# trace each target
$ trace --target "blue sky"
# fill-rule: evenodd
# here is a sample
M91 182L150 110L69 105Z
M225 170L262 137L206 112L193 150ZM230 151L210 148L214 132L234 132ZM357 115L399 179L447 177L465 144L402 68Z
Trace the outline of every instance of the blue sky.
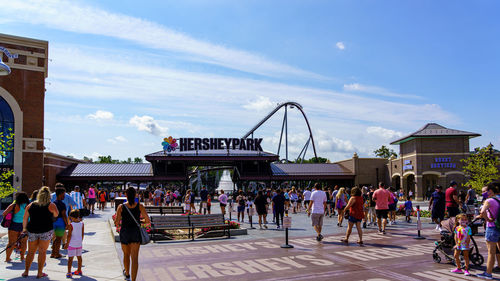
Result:
M401 136L415 131L428 122L436 122L446 127L476 132L484 135L471 141L471 147L493 144L500 148L500 137L497 113L500 66L500 20L497 15L500 5L497 1L222 1L88 1L11 1L4 2L0 11L0 33L49 40L49 76L47 80L45 127L46 146L49 151L75 157L109 155L121 159L140 156L160 150L163 137L240 137L280 102L295 101L302 104L312 126L319 155L335 161L351 157L355 151L362 156L373 156L373 150ZM297 110L292 110L289 115L290 157L295 158L307 139L307 130ZM263 147L276 153L282 117L276 116L255 134L264 138Z

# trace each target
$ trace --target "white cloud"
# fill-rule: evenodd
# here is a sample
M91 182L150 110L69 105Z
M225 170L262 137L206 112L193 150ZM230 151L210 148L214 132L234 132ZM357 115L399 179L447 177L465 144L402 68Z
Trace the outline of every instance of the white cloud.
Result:
M333 117L339 120L362 121L385 124L384 126L405 127L412 126L417 128L431 120L455 124L459 118L452 113L446 111L436 104L406 103L396 99L389 101L354 94L340 93L334 91L258 80L184 71L142 64L138 61L131 62L120 57L121 53L116 50L105 52L95 52L84 48L64 47L53 44L52 51L53 61L51 65L52 73L47 89L54 96L79 98L86 99L91 98L116 102L123 101L155 107L169 116L190 113L202 113L204 120L221 117L223 111L225 116L232 116L242 122L239 126L253 126L249 122L257 123L246 115L242 115L241 108L242 101L251 101L256 99L256 92L270 100L262 99L264 105L274 100L295 100L301 103L308 114L314 115L318 118L327 120ZM355 89L361 85L353 84L345 86ZM163 105L169 104L167 111ZM79 60L78 64L70 63ZM141 57L148 54L140 53Z
M285 64L270 60L260 55L211 43L193 38L187 34L176 31L162 25L143 19L122 14L109 12L102 9L85 4L79 1L51 0L40 1L28 0L10 0L8 9L0 9L0 16L9 21L35 25L43 25L50 28L79 33L106 36L119 39L131 41L147 48L166 50L177 54L181 54L187 59L257 74L282 77L290 75L321 79L326 79L325 77Z
M385 139L391 140L402 137L405 135L401 132L377 126L366 127L366 132L369 134Z
M344 84L343 87L344 91L353 92L360 92L372 94L389 97L405 98L418 99L422 99L422 97L416 95L402 94L391 92L391 91L381 87L367 85L363 85L358 83L354 83L350 84Z
M108 121L112 120L114 116L112 112L100 110L97 110L95 113L87 115L87 118L100 121Z
M109 142L113 144L124 143L122 142L127 142L127 139L125 137L121 136L116 136L116 137L108 139L106 140Z
M268 111L272 109L277 106L277 104L272 102L268 97L259 96L257 99L250 102L242 106L246 109L254 111Z
M138 116L136 115L129 120L129 124L134 126L140 131L144 131L156 136L159 136L166 135L167 131L167 128L160 126L156 120L155 121L153 117L145 115L143 116Z
M344 50L345 48L345 46L343 42L338 42L337 41L336 46L339 50Z

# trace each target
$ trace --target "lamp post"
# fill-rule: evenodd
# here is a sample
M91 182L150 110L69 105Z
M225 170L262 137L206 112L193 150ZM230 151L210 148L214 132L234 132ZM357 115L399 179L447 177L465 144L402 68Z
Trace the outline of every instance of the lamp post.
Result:
M0 76L5 76L10 74L11 72L11 70L9 66L2 61L2 56L0 56ZM7 57L12 58L18 58L18 54L12 54L4 47L0 46L0 52L5 54Z

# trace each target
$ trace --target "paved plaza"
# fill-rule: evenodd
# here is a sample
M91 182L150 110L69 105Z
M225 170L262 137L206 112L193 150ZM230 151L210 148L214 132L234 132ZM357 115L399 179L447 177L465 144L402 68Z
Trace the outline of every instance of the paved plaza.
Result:
M374 226L366 228L364 236L365 247L360 247L356 244L357 232L353 231L350 244L346 245L339 241L344 235L346 227L336 227L337 217L325 219L324 240L320 243L316 241L309 220L305 213L291 215L293 219L289 244L294 245L293 249L284 249L279 246L284 243L285 231L276 229L274 224L269 224L269 230L249 229L248 235L236 236L230 238L199 239L195 241L164 241L142 246L140 253L140 268L138 280L150 281L197 280L389 280L480 280L475 276L467 277L450 273L453 265L433 263L432 256L434 241L440 237L426 218L423 223L425 240L415 240L417 224L401 222L393 226L388 226L387 235L380 235ZM84 242L83 267L84 277L73 277L80 280L122 280L121 249L119 243L114 243L108 221L113 212L109 208L85 219L86 235ZM0 280L27 280L20 277L24 266L18 260L10 264L0 263ZM58 260L48 258L45 272L49 274L49 280L65 280L66 258ZM480 236L475 236L482 254L486 257L484 238ZM35 278L36 262L34 262L29 280ZM482 272L483 268L472 268L471 273L476 274ZM250 227L248 217L242 227ZM6 241L4 236L0 241L3 248Z

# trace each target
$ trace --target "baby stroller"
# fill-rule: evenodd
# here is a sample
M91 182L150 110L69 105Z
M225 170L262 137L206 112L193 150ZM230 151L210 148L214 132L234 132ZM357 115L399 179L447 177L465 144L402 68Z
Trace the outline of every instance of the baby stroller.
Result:
M441 262L441 258L440 254L444 256L447 262L455 264L454 251L455 242L454 237L455 218L453 216L451 219L445 220L441 222L441 237L440 241L435 241L435 248L433 252L433 258L434 262L439 263ZM480 254L475 240L473 236L478 233L477 232L478 225L482 225L482 223L477 223L477 221L483 219L475 219L467 225L472 228L472 234L470 237L470 241L472 242L472 246L469 251L469 258L471 263L476 266L481 266L484 262L484 257ZM461 254L460 258L463 267L464 263L462 254Z

